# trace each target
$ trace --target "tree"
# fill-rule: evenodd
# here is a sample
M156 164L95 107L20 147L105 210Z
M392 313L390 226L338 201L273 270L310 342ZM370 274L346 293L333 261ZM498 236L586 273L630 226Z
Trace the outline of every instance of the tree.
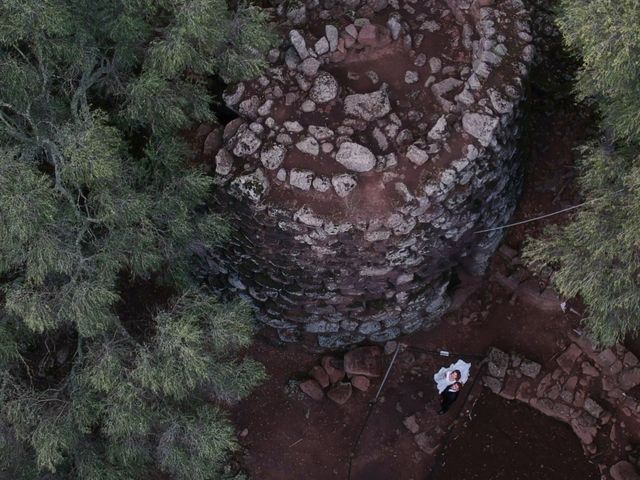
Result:
M581 190L587 203L567 226L549 229L542 239L530 240L525 253L532 265L553 264L557 269L553 282L561 293L569 297L580 295L588 307L588 315L585 320L588 333L599 344L610 345L624 338L625 334L636 332L640 329L640 184L640 156L636 153L640 138L640 22L640 4L632 0L562 0L558 22L566 44L584 60L575 85L579 99L592 101L602 114L602 126L605 132L602 145L591 145L582 149L583 158L579 165Z
M48 470L61 478L112 479L146 478L145 469L158 468L178 478L213 479L234 443L232 427L219 405L245 396L264 375L261 365L237 355L250 341L252 329L250 310L239 302L219 303L199 290L190 275L188 246L195 242L210 244L222 241L228 233L224 219L206 212L205 201L212 186L211 179L191 164L191 152L184 133L199 122L215 121L207 81L216 75L232 80L255 75L263 66L264 53L273 41L266 12L244 2L232 9L222 0L11 0L0 3L0 338L0 411L5 422L0 437L32 457L34 469L22 462L19 471L27 479L33 472ZM118 312L122 290L135 279L168 285L173 295L160 301L151 318L124 319ZM132 325L149 321L141 336Z

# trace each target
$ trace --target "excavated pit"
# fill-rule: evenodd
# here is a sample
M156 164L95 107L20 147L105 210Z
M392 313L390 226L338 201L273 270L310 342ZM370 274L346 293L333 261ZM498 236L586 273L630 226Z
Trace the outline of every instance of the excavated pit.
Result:
M287 45L270 53L271 67L260 78L234 86L224 96L226 104L240 115L223 129L208 134L204 153L212 157L219 186L212 203L230 216L237 235L226 248L206 253L212 286L237 290L257 304L259 319L277 329L283 340L298 340L305 336L317 337L320 346L330 348L363 341L383 341L433 324L448 307L447 288L454 268L481 274L500 240L500 231L477 235L473 232L505 223L513 211L521 177L515 146L518 133L518 106L524 95L524 82L533 54L527 11L520 0L342 1L307 2L307 8L278 9L289 20Z

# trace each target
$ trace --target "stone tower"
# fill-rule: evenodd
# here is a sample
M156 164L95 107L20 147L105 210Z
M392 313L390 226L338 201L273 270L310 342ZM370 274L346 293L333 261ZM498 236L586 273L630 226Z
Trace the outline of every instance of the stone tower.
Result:
M364 341L383 341L431 324L449 307L447 290L454 268L481 274L502 237L499 231L478 235L473 232L504 224L512 214L519 185L519 164L515 148L518 131L518 106L524 94L523 85L533 54L527 12L521 0L314 0L304 6L278 11L286 20L286 44L269 54L270 68L260 77L234 86L223 98L239 117L206 138L205 152L214 164L218 188L213 203L229 216L237 232L232 242L220 251L208 252L211 277L250 297L259 308L259 320L277 329L282 339L296 340L307 335L328 348Z

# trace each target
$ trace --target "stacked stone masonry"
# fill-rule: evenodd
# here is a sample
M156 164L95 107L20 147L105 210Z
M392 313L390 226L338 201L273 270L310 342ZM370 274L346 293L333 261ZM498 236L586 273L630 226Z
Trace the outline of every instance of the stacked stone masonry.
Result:
M487 373L483 378L484 384L495 393L506 399L524 402L544 414L569 424L581 442L586 455L598 464L603 479L622 480L640 480L640 476L637 472L640 461L640 452L636 451L637 439L636 433L640 422L640 400L636 392L640 382L640 362L636 356L621 345L599 351L584 337L575 335L571 344L554 359L552 371L544 371L541 365L514 353L510 354L494 348L489 351Z
M499 231L476 236L475 231L504 224L513 212L520 183L520 169L515 146L518 135L519 106L524 96L524 82L534 53L526 9L521 0L316 0L288 10L278 7L287 27L286 44L269 53L270 68L259 78L233 86L224 95L225 103L240 116L206 138L204 151L214 162L218 187L213 205L230 216L237 233L229 246L207 253L210 277L212 285L232 287L259 305L259 318L289 341L308 333L328 348L365 341L384 341L432 324L449 306L447 291L453 269L461 267L472 273L482 273L502 237Z

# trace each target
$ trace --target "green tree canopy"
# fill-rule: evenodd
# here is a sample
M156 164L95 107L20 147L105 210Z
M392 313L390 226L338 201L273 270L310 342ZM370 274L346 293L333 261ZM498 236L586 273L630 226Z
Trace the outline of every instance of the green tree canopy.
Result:
M558 268L553 281L561 293L569 297L580 295L588 307L588 315L585 320L588 331L594 340L605 345L609 345L640 329L640 160L636 149L640 141L640 3L634 0L562 0L558 22L566 44L584 59L576 85L578 98L591 100L603 115L602 124L607 140L604 145L592 145L583 149L583 158L579 165L581 191L588 202L566 227L549 229L544 238L530 241L526 253L531 264L553 264Z
M264 376L257 362L237 356L250 341L252 326L250 311L238 302L222 304L200 292L190 276L188 246L194 242L210 244L224 240L228 230L222 218L206 213L204 202L213 184L202 170L190 165L192 155L184 133L199 123L215 121L207 83L215 74L229 81L255 75L264 65L264 54L273 41L265 11L244 2L232 8L223 0L10 0L0 2L0 323L0 411L6 424L0 431L0 447L21 449L34 463L22 463L16 472L28 479L31 471L53 471L62 478L111 479L145 478L145 469L158 468L178 478L213 479L233 443L232 427L216 403L240 399ZM122 287L133 279L169 284L174 295L155 309L144 336L134 335L118 313Z

